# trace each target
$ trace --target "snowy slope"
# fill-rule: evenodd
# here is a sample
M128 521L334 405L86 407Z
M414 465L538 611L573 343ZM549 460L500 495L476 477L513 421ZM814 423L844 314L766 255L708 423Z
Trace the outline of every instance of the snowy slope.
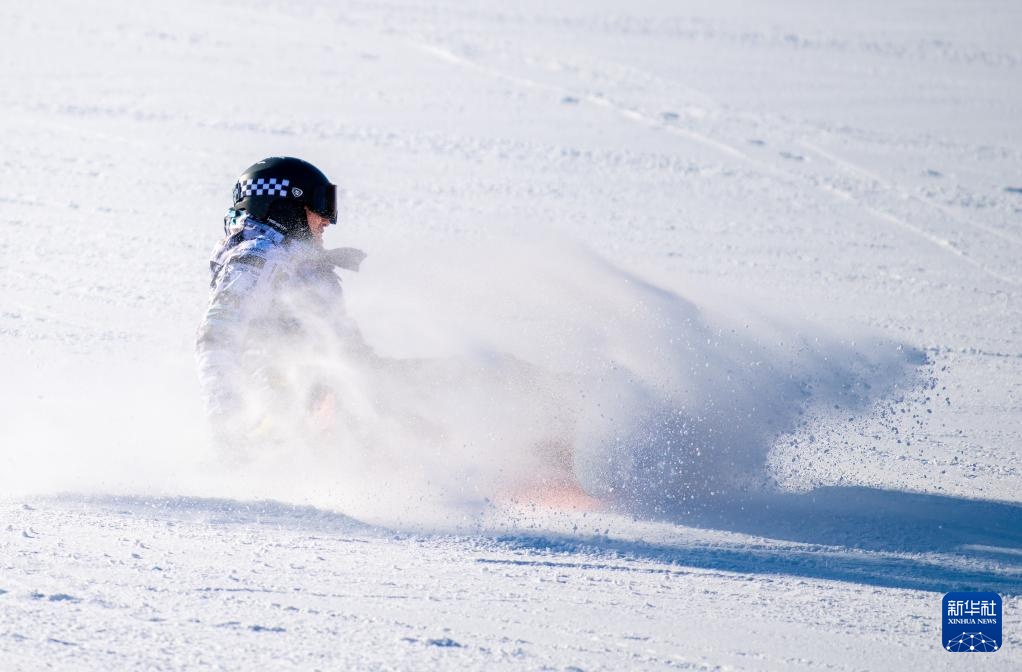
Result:
M0 85L0 669L812 669L1016 669L1022 665L1022 498L1019 493L1022 446L1022 171L1021 6L1012 2L661 2L483 3L182 2L159 5L98 2L5 7ZM378 352L391 359L444 357L469 362L473 380L416 409L458 440L436 447L378 417L373 440L325 453L302 449L225 464L205 433L190 349L206 296L206 259L238 171L272 154L300 155L323 167L345 190L341 225L327 231L327 245L359 245L371 254L360 274L344 276L351 311ZM533 401L497 386L507 356L573 377L577 476L611 509L603 513L557 513L503 500L506 474L532 469L524 450L545 428ZM953 589L993 589L1006 597L1004 650L964 660L940 650L940 596ZM643 430L667 416L706 452L698 457Z

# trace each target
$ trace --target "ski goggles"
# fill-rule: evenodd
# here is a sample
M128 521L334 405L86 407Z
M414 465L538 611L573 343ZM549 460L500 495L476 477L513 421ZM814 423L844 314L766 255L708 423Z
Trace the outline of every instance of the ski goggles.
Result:
M307 207L314 212L330 220L331 224L336 224L338 218L337 201L337 187L333 184L328 184L315 187L311 194L306 194L306 198L302 199Z

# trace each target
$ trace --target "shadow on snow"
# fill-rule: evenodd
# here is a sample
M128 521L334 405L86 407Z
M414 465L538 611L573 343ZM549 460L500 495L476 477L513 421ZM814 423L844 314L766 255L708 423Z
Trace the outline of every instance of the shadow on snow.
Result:
M314 507L268 500L246 501L218 498L174 496L170 497L152 497L132 495L81 495L69 493L52 498L56 502L105 509L114 515L148 518L157 517L161 520L187 522L214 525L254 525L263 527L335 534L377 533L385 530L340 513Z
M1022 595L1022 506L1011 503L856 487L825 487L808 493L760 495L677 517L668 522L690 527L739 533L753 537L739 540L656 542L601 536L576 536L551 533L497 535L498 547L524 553L516 558L478 558L484 563L685 574L684 568L843 581L873 586L943 592L958 590L989 590L1008 595ZM116 515L150 517L218 525L253 525L334 535L393 535L390 531L329 510L270 501L244 502L234 500L190 497L90 496L66 495L55 499L64 503L106 508ZM670 567L638 567L634 561L661 563Z
M759 495L713 509L674 518L671 522L693 527L740 533L761 538L716 544L660 544L601 537L588 538L529 536L507 536L500 540L510 547L532 551L579 554L607 552L623 560L635 559L714 570L759 574L774 574L843 581L875 586L945 592L956 590L990 590L1005 594L1022 595L1022 506L1016 504L858 487L825 487L808 493Z

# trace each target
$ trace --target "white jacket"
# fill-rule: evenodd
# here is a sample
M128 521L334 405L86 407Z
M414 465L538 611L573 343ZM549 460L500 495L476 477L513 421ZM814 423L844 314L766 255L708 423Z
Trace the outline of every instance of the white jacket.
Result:
M225 238L216 245L210 258L211 294L207 310L199 328L196 347L199 375L208 414L213 417L224 418L242 410L249 388L266 385L265 372L287 358L319 349L322 357L332 350L323 343L359 350L366 349L360 333L345 311L340 280L334 271L336 265L356 269L362 255L348 265L337 261L313 241L290 239L270 224L258 221L241 212L230 210L225 220Z

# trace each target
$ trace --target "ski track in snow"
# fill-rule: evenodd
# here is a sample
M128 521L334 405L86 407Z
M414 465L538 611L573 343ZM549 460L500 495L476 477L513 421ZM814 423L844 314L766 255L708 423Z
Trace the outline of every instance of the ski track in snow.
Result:
M797 174L756 158L727 142L723 142L700 132L670 124L654 115L620 104L601 95L584 94L543 84L533 80L511 75L494 68L485 67L435 45L416 44L425 52L460 66L525 87L553 92L563 96L562 100L583 101L612 110L624 119L689 139L749 164L756 169L780 177L790 183L794 182ZM952 241L934 234L922 227L892 213L867 203L863 197L829 183L816 185L822 191L837 198L853 202L879 219L896 225L954 255L983 272L1003 282L1018 285L1020 279L996 271L959 249ZM864 169L837 158L816 146L800 141L799 145L816 155L825 158L844 171L863 176L894 191L903 199L911 196L900 189L895 189ZM969 224L1009 242L1018 242L1018 238L984 225ZM798 155L782 153L785 158L805 159Z
M1018 261L1022 237L1022 90L1018 86L1022 8L1013 3L867 2L865 6L737 2L472 5L426 0L376 3L192 2L145 7L104 0L89 5L11 6L0 68L0 357L0 497L0 669L444 669L949 670L977 664L940 650L940 594L956 589L996 590L1005 596L1004 648L981 659L983 670L1022 668L1022 498L1022 329ZM354 503L325 458L283 454L262 473L216 463L203 427L191 366L191 340L206 297L205 261L238 169L275 152L302 155L325 167L345 188L342 225L327 231L328 244L366 247L365 271L345 280L352 312L384 351L423 357L523 330L561 306L566 324L588 308L596 335L635 333L632 349L647 335L627 315L656 315L656 301L707 322L675 333L699 366L741 361L742 342L865 337L864 329L929 359L918 387L873 378L872 412L847 407L801 420L794 406L776 424L789 430L764 458L784 492L714 496L687 507L573 514L488 502L466 483L456 504L435 509L399 477L375 500ZM605 261L561 263L559 242L536 235L528 255L500 257L508 231L521 241L549 228L583 242ZM813 372L838 371L860 384L843 343L818 345ZM751 305L741 338L729 336L710 308L736 319ZM434 484L452 479L427 460L420 467ZM754 386L771 377L739 370L734 380ZM591 300L606 295L638 298L640 307ZM779 391L745 415L794 399ZM690 383L729 400L727 384ZM790 314L808 321L796 331L783 327ZM398 492L406 509L382 503Z

